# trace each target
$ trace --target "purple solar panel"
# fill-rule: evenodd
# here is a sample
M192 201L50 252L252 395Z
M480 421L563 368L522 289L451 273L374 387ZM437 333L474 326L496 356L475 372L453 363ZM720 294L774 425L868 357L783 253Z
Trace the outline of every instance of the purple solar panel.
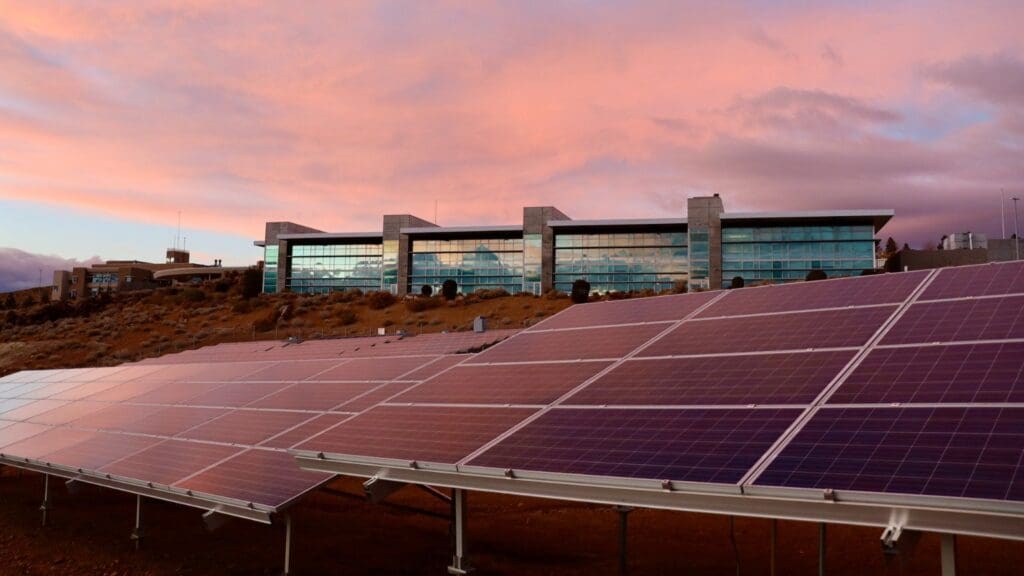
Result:
M836 279L828 281L800 282L732 290L724 297L699 314L699 318L832 308L863 305L898 304L907 299L930 272L927 271Z
M403 380L407 380L420 381L425 380L447 369L464 361L471 357L468 355L454 355L440 357L436 360L425 365L421 368L414 371L403 376Z
M453 464L535 412L533 409L507 408L393 407L381 406L353 418L311 440L296 446L297 450Z
M158 388L131 398L131 402L138 403L169 404L185 403L193 398L218 388L225 384L221 383L176 381L165 383Z
M82 397L93 401L114 402L136 401L134 399L142 395L152 392L161 388L168 384L161 381L150 381L138 380L130 382L117 384L113 386L98 389L93 394ZM92 386L92 384L87 384L86 386ZM81 389L74 389L77 391Z
M338 406L333 410L348 412L361 412L389 399L414 385L413 383L405 382L392 382L380 385L372 389L368 392Z
M662 296L614 301L599 302L575 305L540 323L533 330L539 330L653 322L672 321L681 320L717 296L720 292L702 292L689 294Z
M274 508L282 506L307 491L315 488L331 478L329 474L306 471L298 468L293 457L284 452L251 449L177 484L176 487L263 505Z
M122 382L104 379L81 384L53 395L50 399L69 400L81 400L115 387L122 385Z
M737 483L801 413L801 409L567 409L557 408L548 412L471 461L469 465L528 471L695 482Z
M122 431L126 427L137 421L146 419L166 408L159 406L142 406L113 404L104 409L84 416L73 421L72 425L79 428L102 430Z
M630 360L618 366L570 398L567 403L575 405L695 405L804 404L812 402L854 356L853 351L765 354L730 357L726 359L719 357Z
M548 404L610 365L606 360L568 363L535 364L465 365L456 367L394 398L391 402L402 403L522 404Z
M992 499L1024 501L1024 408L866 408L820 409L755 481L758 485Z
M61 425L106 408L108 404L84 401L71 402L28 419L28 421L42 424L55 425Z
M248 406L250 408L319 411L329 411L340 405L374 389L377 385L370 383L327 383L303 382L291 386Z
M2 448L3 455L7 457L16 457L41 460L47 455L55 451L60 450L79 443L95 435L95 433L71 428L58 427L47 430L15 443L7 445Z
M641 352L640 356L694 355L703 354L781 350L799 350L817 348L859 347L869 340L895 310L894 306L793 313L748 317L738 317L686 322Z
M883 340L882 344L922 343L1024 338L1024 296L921 303L914 303L897 322Z
M53 397L66 392L83 385L83 382L73 381L63 381L46 384L40 387L19 395L20 397L24 398L43 399Z
M300 424L309 418L308 414L296 412L257 411L237 410L180 434L184 438L247 445L255 445Z
M261 443L260 446L282 449L287 449L339 423L344 420L353 417L349 414L324 414L313 418L293 429L273 437Z
M84 470L97 470L113 462L129 456L146 449L160 442L160 439L152 437L122 434L96 433L75 445L52 452L46 456L46 460L52 463Z
M667 328L667 324L651 324L627 326L537 333L523 332L469 359L466 364L477 364L491 362L543 361L620 358L626 355Z
M241 452L243 449L230 446L174 440L166 440L147 449L102 467L100 472L122 477L168 486L193 474Z
M3 418L9 420L28 420L34 417L67 404L66 401L48 400L37 400L23 405L17 408L3 412Z
M148 434L164 436L173 436L227 413L224 409L189 407L168 407L145 417L123 425L123 430L127 432ZM123 408L130 410L134 407L125 405Z
M339 366L321 373L309 379L311 381L386 381L396 379L404 374L417 369L436 359L430 356L418 356L416 357L402 357L390 358L385 361L378 359L354 359Z
M290 385L282 382L236 382L222 385L212 390L189 399L187 404L195 406L212 406L241 407L256 401L281 390Z
M1024 402L1024 343L1004 343L1000 344L959 345L894 348L876 348L869 355L832 395L828 403L935 403L944 402L967 403L1000 402Z
M941 270L921 296L922 300L927 300L973 296L986 296L1024 293L1024 262L1009 262L982 265L945 268Z

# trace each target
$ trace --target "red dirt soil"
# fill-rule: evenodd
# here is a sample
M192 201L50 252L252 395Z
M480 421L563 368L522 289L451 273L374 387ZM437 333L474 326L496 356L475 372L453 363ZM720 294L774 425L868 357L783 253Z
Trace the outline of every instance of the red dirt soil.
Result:
M40 527L41 476L8 468L0 469L0 575L152 575L262 575L279 573L283 559L284 526L265 526L237 519L210 533L203 527L199 510L144 499L142 515L145 537L142 549L136 552L128 538L134 521L135 496L85 485L69 495L63 482L51 481L50 526ZM447 515L448 505L411 486L394 494L384 506L363 502L359 480L341 479L331 485L350 496L321 491L309 495L293 508L292 573L298 575L443 574L450 558L448 520L409 510L411 508ZM618 573L618 515L610 507L478 493L469 494L468 555L478 574L597 575ZM735 575L736 571L727 517L638 509L629 516L630 574ZM935 535L903 535L901 555L883 555L877 529L832 525L828 526L827 573L831 575L920 576L939 574L939 538ZM958 574L1019 575L1024 562L1024 544L978 538L958 537ZM780 576L817 573L817 526L811 523L778 522L777 572ZM769 520L737 518L735 528L742 575L769 575Z

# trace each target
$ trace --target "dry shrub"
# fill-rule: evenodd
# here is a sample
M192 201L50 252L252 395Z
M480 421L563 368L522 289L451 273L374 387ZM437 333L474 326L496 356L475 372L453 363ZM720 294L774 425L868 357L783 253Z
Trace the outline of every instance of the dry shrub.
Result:
M405 307L410 312L417 313L436 308L442 305L441 299L430 297L418 297L414 298L409 298L405 300Z
M374 310L378 310L387 308L394 304L396 300L392 293L384 291L377 291L367 294L365 299L367 307Z

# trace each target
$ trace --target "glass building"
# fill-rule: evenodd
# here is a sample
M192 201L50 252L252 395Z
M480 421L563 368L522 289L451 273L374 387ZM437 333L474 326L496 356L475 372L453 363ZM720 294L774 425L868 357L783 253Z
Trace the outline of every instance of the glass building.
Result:
M356 233L328 233L289 222L268 222L266 238L255 243L264 248L264 291L325 292L348 289L387 290L399 295L419 292L425 284L437 291L448 278L455 281L464 295L484 288L539 293L554 289L567 292L578 278L587 280L593 292L716 288L728 285L734 277L742 277L747 285L765 282L786 282L804 279L811 270L823 270L829 277L856 275L875 268L876 234L894 216L892 210L851 210L800 212L726 213L718 195L687 199L688 218L573 220L553 207L524 207L523 225L442 227L408 214L384 215L382 232Z

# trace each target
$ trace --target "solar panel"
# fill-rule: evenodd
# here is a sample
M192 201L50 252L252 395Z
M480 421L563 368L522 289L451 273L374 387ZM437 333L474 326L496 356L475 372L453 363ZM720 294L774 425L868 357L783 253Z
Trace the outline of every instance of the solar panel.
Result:
M639 356L699 355L705 354L824 348L855 347L863 345L895 311L895 306L792 313L747 317L739 317L703 320L686 322L641 352Z
M271 448L287 449L351 417L351 414L332 414L316 416L296 427L261 442L259 446Z
M228 383L190 399L189 403L193 405L204 406L233 407L239 407L247 405L284 389L289 384L282 382L246 382L242 383Z
M543 321L535 326L534 330L542 330L653 322L670 322L682 319L718 295L715 291L689 294L664 296L657 299L641 298L619 301L599 302L575 305Z
M391 402L402 403L518 404L548 404L593 376L611 364L607 361L567 362L566 363L534 364L464 365L455 367L441 375L394 398Z
M413 386L413 382L389 382L391 383L382 384L359 396L336 407L334 411L361 412L389 399L399 393Z
M186 431L177 436L186 438L245 445L255 445L300 424L309 418L308 414L294 412L237 410L229 413Z
M666 329L667 324L650 324L594 329L583 329L566 332L561 331L532 333L525 332L479 354L468 360L465 364L518 361L526 359L533 361L547 361L616 358L623 356Z
M251 404L250 408L314 411L328 411L374 389L376 385L369 383L323 383L303 382L291 386Z
M883 304L898 304L908 298L930 272L922 271L899 274L888 274L876 277L868 276L823 281L781 284L732 290L725 296L698 314L698 318L744 315Z
M134 480L169 486L204 469L241 452L241 448L216 444L202 443L179 440L167 440L100 468L100 472Z
M5 446L1 449L4 455L14 455L19 457L36 459L41 458L52 452L74 445L93 436L94 432L58 427L42 431L17 442Z
M68 402L53 400L35 400L13 409L3 412L3 419L14 420L28 420L34 417L59 407L64 406Z
M387 381L395 379L436 359L430 356L419 356L415 357L400 357L390 358L386 363L375 359L354 359L309 378L310 381Z
M160 442L160 438L122 434L115 434L98 432L80 442L67 447L50 452L44 457L48 460L58 462L68 467L86 470L97 470L109 464L127 456L146 449Z
M1024 408L902 407L826 409L820 409L756 480L758 485L975 498L1024 501L1024 444L1021 440L1024 429Z
M27 438L50 429L51 427L43 425L23 422L16 422L16 423L0 428L0 453L6 447L21 441Z
M737 483L803 411L796 409L578 409L557 408L549 411L471 461L469 465L505 469L692 482Z
M829 403L941 403L1024 402L1024 343L1002 343L998 344L954 345L889 348L875 348L830 397Z
M301 381L348 361L346 360L312 360L299 362L278 362L267 366L247 376L245 380L249 382L264 381L276 382Z
M82 401L84 402L71 402L29 418L28 421L44 424L53 425L61 425L106 408L106 404Z
M312 472L296 469L293 457L285 453L266 450L250 449L178 483L176 487L276 508L284 505L306 492L315 488L331 478L330 474Z
M883 339L882 344L900 344L1024 338L1024 296L1005 297L921 303L912 304Z
M336 454L355 455L424 462L453 464L482 446L487 442L533 413L535 409L513 408L429 407L379 406L351 419L300 445L295 449Z
M138 419L123 425L122 430L126 432L167 436L174 436L194 427L227 413L226 409L183 407L168 407L153 413L142 419ZM132 407L121 406L131 411Z
M1005 263L995 263L978 266L968 266L939 269L938 274L921 296L922 300L1015 294L1024 292L1024 262L1009 262Z
M705 357L658 359L635 359L624 362L573 396L567 403L575 405L736 405L759 404L806 404L812 402L854 356L854 351L762 354L728 357Z

